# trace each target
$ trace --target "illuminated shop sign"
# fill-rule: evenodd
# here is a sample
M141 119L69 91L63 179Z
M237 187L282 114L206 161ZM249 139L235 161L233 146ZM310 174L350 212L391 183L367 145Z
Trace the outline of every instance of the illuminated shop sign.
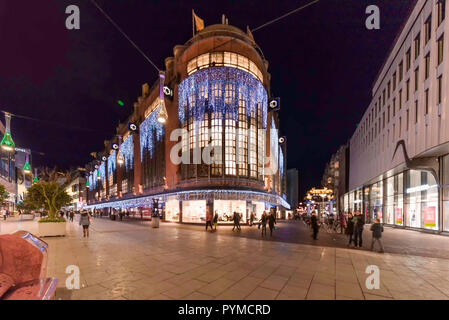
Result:
M424 185L413 187L406 189L406 193L409 194L411 193L425 191L429 189L437 187L437 185L434 185L430 186L427 184L425 185Z

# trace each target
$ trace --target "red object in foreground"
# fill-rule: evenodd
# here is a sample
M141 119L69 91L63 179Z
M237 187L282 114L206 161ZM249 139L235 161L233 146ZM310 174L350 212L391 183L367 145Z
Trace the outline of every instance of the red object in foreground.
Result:
M19 231L13 234L0 236L0 300L51 300L54 296L58 280L55 278L47 278L48 248L48 244L42 240L30 233L25 231Z

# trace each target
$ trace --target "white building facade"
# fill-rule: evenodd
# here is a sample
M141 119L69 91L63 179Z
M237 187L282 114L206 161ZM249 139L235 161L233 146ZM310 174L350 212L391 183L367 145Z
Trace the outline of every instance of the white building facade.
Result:
M400 227L422 229L437 232L449 232L449 49L449 26L446 0L418 0L398 36L372 88L372 100L350 141L349 193L344 195L344 208L346 212L360 211L364 213L368 221L379 218L383 223Z

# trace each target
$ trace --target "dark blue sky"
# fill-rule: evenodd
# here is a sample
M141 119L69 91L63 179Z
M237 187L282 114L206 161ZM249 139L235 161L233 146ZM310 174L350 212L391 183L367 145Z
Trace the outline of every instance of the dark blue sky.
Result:
M12 122L12 133L17 145L45 153L45 157L33 154L35 165L44 165L65 167L83 165L90 160L89 152L102 150L104 139L109 139L115 132L115 126L132 112L132 105L141 92L141 84L145 82L152 84L157 78L155 70L113 27L88 0L0 0L0 110L45 120L60 122L61 126L15 118ZM288 167L300 169L301 192L320 183L325 164L338 147L349 139L370 100L371 86L414 0L321 0L319 3L255 32L254 36L270 64L269 71L272 76L272 93L282 99L281 130L288 138ZM98 4L108 13L161 69L164 59L172 54L174 45L185 43L192 35L191 8L205 20L206 25L220 23L222 13L226 14L230 23L245 30L247 25L253 28L305 4L310 0L203 1L98 0ZM79 5L81 12L81 30L68 31L65 27L65 7L71 4ZM366 7L372 4L379 5L381 17L381 30L370 31L365 28ZM124 108L116 104L118 98L125 102Z

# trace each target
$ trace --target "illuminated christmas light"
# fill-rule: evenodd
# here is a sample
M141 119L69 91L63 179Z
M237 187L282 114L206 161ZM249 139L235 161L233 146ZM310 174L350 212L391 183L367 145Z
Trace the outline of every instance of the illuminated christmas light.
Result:
M108 176L111 176L115 171L117 167L117 153L114 149L108 158L107 162L108 164L108 168L107 173L108 171Z
M5 122L6 124L5 129L5 133L2 140L1 140L0 144L3 149L9 152L14 152L15 148L15 144L13 140L11 135L10 128L11 114L5 112Z
M33 180L33 183L35 183L39 182L38 175L37 167L36 169L35 167L35 172Z
M232 114L233 119L238 121L239 100L246 101L246 110L248 117L252 114L257 114L258 105L261 105L263 128L266 128L267 122L267 93L263 85L258 79L248 72L239 69L228 67L216 67L200 70L190 76L180 83L178 92L179 96L179 105L178 114L181 124L184 124L187 119L193 117L194 120L199 121L203 120L205 112L211 112L225 114Z
M155 146L156 142L161 142L165 134L165 126L158 121L159 110L154 110L141 124L139 130L140 138L141 160L143 161L146 153L148 150L150 158L152 158L154 154Z
M120 106L124 106L124 102L122 100L118 100L117 102Z
M26 174L30 174L32 173L32 169L30 164L29 161L29 156L27 153L26 157L26 161L25 164L23 168L24 173Z
M134 161L134 151L133 136L129 135L127 139L120 145L120 155L123 156L123 163L124 161L126 171L132 170Z
M104 186L105 182L106 184L106 163L104 162L102 162L99 168L99 172L100 180Z
M149 196L145 196L136 198L116 201L106 202L90 205L85 208L90 209L115 208L129 209L127 208L151 207L155 198L160 201L166 202L169 197L175 197L178 201L201 200L244 200L261 201L275 205L280 205L290 210L290 205L280 196L273 194L254 191L232 190L193 190L191 191L183 191L174 193L158 194Z

